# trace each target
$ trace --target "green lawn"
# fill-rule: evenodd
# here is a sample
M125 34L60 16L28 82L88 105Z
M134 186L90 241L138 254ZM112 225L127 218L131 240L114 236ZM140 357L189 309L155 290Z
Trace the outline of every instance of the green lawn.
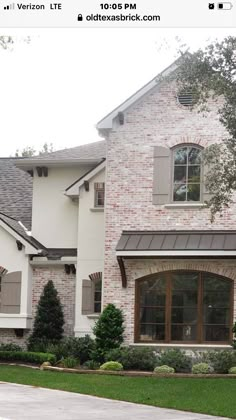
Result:
M165 407L196 412L228 417L236 418L236 379L223 379L219 378L213 379L171 378L145 377L133 377L90 375L84 375L42 371L22 367L8 366L1 365L0 368L0 381L17 383L75 392L109 398L162 407Z

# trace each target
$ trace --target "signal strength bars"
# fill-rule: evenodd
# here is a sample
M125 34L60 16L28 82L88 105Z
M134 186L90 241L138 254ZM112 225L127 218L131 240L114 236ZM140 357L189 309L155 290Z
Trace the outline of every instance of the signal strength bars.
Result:
M4 10L13 10L15 8L15 4L14 3L4 6Z

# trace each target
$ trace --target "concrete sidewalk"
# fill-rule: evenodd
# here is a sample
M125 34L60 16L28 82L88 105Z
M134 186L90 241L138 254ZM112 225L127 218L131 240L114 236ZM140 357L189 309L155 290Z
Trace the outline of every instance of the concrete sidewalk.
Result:
M184 412L168 409L159 408L136 404L116 401L79 394L28 386L0 382L0 420L83 420L173 420L226 420L226 418L203 415L195 413Z

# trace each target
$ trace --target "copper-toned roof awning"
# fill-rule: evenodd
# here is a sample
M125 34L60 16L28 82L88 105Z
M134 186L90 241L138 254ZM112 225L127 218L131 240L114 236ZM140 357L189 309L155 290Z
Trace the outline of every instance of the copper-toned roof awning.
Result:
M218 231L214 230L208 231L181 231L173 230L171 231L123 231L116 248L116 254L121 273L122 283L123 288L127 286L127 281L125 269L124 259L129 258L176 258L180 257L185 258L236 258L236 231Z
M214 255L236 255L236 231L123 231L123 232L116 248L117 255L122 255L123 251L127 255L132 252L136 252L140 254L144 252L155 255L155 252L166 253L170 252L177 255L180 252L191 253L191 250L196 255L200 254L205 255L209 254Z

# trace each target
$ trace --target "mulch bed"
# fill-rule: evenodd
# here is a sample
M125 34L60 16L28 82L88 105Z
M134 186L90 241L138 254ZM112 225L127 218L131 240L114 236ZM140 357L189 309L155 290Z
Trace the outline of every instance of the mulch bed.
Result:
M178 378L205 378L209 379L216 378L231 378L236 379L236 375L230 374L193 374L189 373L183 374L185 373L165 374L157 374L152 372L136 371L109 371L93 370L81 369L63 368L59 367L45 366L42 370L51 371L64 373L87 374L110 375L118 376L141 377L155 377Z

